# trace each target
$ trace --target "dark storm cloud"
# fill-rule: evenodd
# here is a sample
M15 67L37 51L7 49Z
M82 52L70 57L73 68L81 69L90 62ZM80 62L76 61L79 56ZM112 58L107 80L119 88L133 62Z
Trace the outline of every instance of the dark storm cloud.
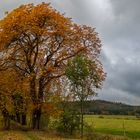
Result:
M116 101L118 100L126 102L133 104L140 104L140 50L140 39L139 41L140 33L140 27L139 29L140 21L140 12L139 8L140 2L139 0L130 1L132 0L110 0L111 3L113 15L113 20L111 24L109 22L109 28L102 30L104 35L106 36L104 42L106 48L104 48L104 52L106 55L108 62L109 60L107 67L105 64L106 70L107 68L108 77L104 87L105 93L102 90L102 98L107 98L106 95L111 99ZM108 35L107 30L110 31L111 29L111 34L109 33ZM114 95L113 97L113 93L114 91ZM104 63L106 64L105 60Z
M140 104L140 45L140 12L139 8L140 4L140 0L87 0L89 1L83 0L48 0L47 2L51 2L54 7L61 12L66 14L67 17L72 17L74 22L81 24L85 24L96 28L97 33L98 32L103 44L103 48L102 52L101 59L104 65L104 68L107 73L107 78L102 91L99 94L99 98L116 101L121 101L127 103L136 104ZM11 2L7 1L0 2L0 17L3 17L3 13L16 7L22 4L30 2L36 3L43 2L39 0L29 0L31 1L25 0L16 0Z

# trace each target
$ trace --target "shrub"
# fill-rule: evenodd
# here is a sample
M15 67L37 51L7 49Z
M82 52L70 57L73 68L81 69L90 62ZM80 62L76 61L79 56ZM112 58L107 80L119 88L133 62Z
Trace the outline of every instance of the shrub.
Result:
M77 112L71 111L65 111L61 116L58 122L57 123L57 130L62 133L66 133L70 135L72 135L75 131L79 130L80 126L80 116L75 113Z
M104 118L104 116L99 116L99 118Z

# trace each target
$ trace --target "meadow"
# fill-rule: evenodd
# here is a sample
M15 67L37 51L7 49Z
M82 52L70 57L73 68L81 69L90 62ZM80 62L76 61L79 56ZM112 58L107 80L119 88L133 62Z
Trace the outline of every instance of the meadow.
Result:
M85 135L86 133L84 140L134 140L139 140L140 138L140 120L134 116L129 116L101 115L85 115L84 119L86 123L90 126L91 126L89 130L85 130ZM74 140L79 139L77 136L67 137L63 135L61 135L52 131L51 132L46 130L44 131L31 131L33 130L26 131L22 131L19 129L14 129L7 131L0 131L0 140Z
M85 122L87 122L93 129L96 133L106 134L117 135L128 137L134 139L140 139L140 120L134 116L124 116L102 115L86 115L85 118Z

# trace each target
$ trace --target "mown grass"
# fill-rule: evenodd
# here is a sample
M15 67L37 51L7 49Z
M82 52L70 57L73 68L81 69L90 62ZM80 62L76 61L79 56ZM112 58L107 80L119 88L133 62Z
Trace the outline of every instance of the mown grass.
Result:
M138 119L134 116L115 116L107 115L103 116L93 115L86 115L85 117L85 121L90 125L92 126L95 132L100 132L98 133L107 134L116 135L125 136L135 139L140 139L140 120Z

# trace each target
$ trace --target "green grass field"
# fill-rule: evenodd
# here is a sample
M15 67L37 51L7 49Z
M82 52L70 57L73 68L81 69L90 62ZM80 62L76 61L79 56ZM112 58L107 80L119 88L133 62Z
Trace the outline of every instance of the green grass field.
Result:
M96 133L97 132L104 134L108 134L115 135L125 136L135 139L140 139L140 119L139 121L136 117L132 116L115 116L107 115L103 116L93 115L86 115L85 117L85 121L90 125L92 126Z
M89 138L88 140L130 140L134 139L135 140L140 140L140 120L133 116L114 116L108 115L104 116L92 115L86 115L84 119L92 128L91 133L90 133L85 130L85 133L92 136L94 136L94 139L93 138L93 137L90 139L90 137L89 135L88 138ZM22 131L19 129L15 130L5 131L0 130L0 140L76 140L76 138L72 137L73 139L68 138L67 139L65 135L60 135L56 133L45 131ZM87 137L86 136L84 140L87 140Z

